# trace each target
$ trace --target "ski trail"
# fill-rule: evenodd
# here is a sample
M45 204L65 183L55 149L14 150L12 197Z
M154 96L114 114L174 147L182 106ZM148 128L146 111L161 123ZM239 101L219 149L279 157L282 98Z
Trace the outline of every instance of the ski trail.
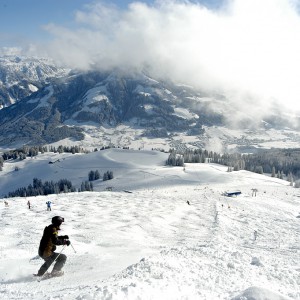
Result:
M186 299L210 299L218 297L218 292L211 292L211 286L216 284L217 279L212 274L211 269L217 270L218 274L223 272L221 266L212 266L210 261L207 260L207 255L213 255L218 256L218 250L215 249L219 224L218 215L216 207L216 201L208 197L204 189L201 194L197 191L187 193L175 191L177 197L171 197L167 200L175 204L173 211L163 220L164 224L169 224L175 237L170 237L174 242L170 245L164 247L159 253L155 253L142 259L137 263L129 266L121 272L104 281L103 286L98 288L99 295L105 293L107 298L114 297L122 297L120 293L121 287L115 282L120 282L121 278L126 278L126 284L122 283L122 289L124 293L124 297L128 299L135 299L134 295L141 293L147 295L147 299L167 299L171 295L184 294ZM185 202L189 199L190 205ZM198 288L201 283L201 289Z
M270 206L275 205L276 199L273 195L269 196L264 195L259 197L238 197L227 200L230 204L228 207L219 205L220 233L220 242L227 241L227 252L232 254L232 266L236 271L241 263L249 265L250 272L241 274L246 281L257 283L258 286L263 285L266 287L271 284L275 285L286 284L294 285L296 291L299 283L295 279L299 270L299 255L300 251L299 240L299 225L295 217L286 212L286 206L282 205L282 199L278 204L282 206L280 210L272 210ZM269 275L264 277L260 276L260 281L252 277L256 273L260 275L265 273ZM261 209L257 210L255 206L256 201L260 205ZM228 248L228 240L232 245Z
M1 239L1 292L9 299L54 299L63 295L64 299L140 299L142 294L142 299L231 299L241 291L253 286L264 286L270 290L288 295L299 295L299 246L296 241L299 237L298 219L291 213L294 208L281 204L282 199L257 197L257 199L244 197L227 199L221 197L218 188L202 187L174 187L170 188L136 191L132 193L109 192L72 194L72 197L62 194L50 199L54 204L52 212L46 212L44 197L36 197L31 201L35 208L35 226L32 226L32 215L34 211L29 211L23 199L15 199L12 205L16 208L2 211L5 239ZM43 262L39 259L33 259L44 227L57 212L62 213L66 220L61 233L69 235L76 250L76 255L70 247L65 250L68 257L64 277L51 279L51 283L32 281L28 274L35 273ZM253 229L258 229L257 241L253 241ZM270 207L278 204L283 209L271 211ZM16 237L19 233L15 230L23 227L24 235Z

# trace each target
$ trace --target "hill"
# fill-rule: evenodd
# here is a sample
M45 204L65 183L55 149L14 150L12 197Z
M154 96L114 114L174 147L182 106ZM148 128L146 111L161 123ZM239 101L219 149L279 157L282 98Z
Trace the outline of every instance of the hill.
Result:
M109 149L84 155L39 156L35 159L13 162L1 172L0 188L3 193L20 183L24 184L36 176L46 179L57 179L61 176L70 178L76 183L86 179L88 170L92 168L114 169L114 180L95 182L95 191L24 198L7 199L9 206L0 206L2 234L0 238L0 294L7 299L209 299L300 299L299 278L299 247L300 193L285 181L245 171L228 172L226 167L214 164L188 164L184 167L167 167L163 164L167 154L162 152ZM56 214L65 218L61 234L68 234L76 253L69 246L63 251L68 257L63 277L38 282L30 275L37 271L42 262L36 254L43 229ZM243 192L236 198L222 196L223 191L238 190ZM46 211L46 203L49 199L52 203L52 211ZM14 164L18 164L20 171L13 171ZM30 211L26 204L29 199L32 205ZM112 191L105 190L108 184L113 187ZM257 195L253 196L253 188L258 190ZM57 163L49 164L49 160L53 161L59 159Z

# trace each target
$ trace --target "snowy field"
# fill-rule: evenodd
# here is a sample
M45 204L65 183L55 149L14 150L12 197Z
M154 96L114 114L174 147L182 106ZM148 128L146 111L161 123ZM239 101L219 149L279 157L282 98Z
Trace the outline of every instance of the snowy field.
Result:
M2 195L19 186L30 184L34 176L44 180L66 178L79 185L91 168L99 169L100 173L110 169L114 171L115 179L105 182L95 182L95 191L79 193L8 199L8 206L4 206L4 198L0 208L2 233L0 237L0 299L74 299L78 300L103 299L195 299L268 300L300 299L300 190L290 187L288 182L245 171L227 173L227 167L213 164L187 164L184 168L163 166L168 154L151 151L126 151L112 149L84 155L62 155L60 161L54 164L48 164L49 160L59 159L57 155L39 155L37 159L6 163L0 175L0 187ZM64 216L65 222L62 226L61 235L68 234L76 252L69 246L63 252L68 256L64 276L39 282L33 277L43 262L36 254L44 227L51 223L51 218L56 215ZM223 191L233 191L237 189L243 193L233 198L222 196ZM46 203L49 199L52 203L52 211L46 211ZM27 206L29 199L32 205L30 211ZM20 171L13 171L17 163ZM257 195L252 194L254 188L258 190ZM110 185L113 191L105 190Z

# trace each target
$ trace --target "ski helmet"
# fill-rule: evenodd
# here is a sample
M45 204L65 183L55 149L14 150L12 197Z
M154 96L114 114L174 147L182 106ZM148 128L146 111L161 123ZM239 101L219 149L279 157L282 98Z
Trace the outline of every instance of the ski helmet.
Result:
M64 222L64 218L59 216L56 216L52 218L52 224L58 226L59 226Z

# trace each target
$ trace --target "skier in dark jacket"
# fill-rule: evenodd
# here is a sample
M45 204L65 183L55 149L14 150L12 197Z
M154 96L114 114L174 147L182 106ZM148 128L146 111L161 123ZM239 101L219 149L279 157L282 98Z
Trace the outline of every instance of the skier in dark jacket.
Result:
M51 211L51 202L49 201L46 202L47 206L47 211Z
M43 276L44 274L55 260L55 264L51 273L52 276L58 276L63 275L63 271L61 271L65 263L67 258L65 254L59 253L54 252L57 245L65 245L69 246L70 244L69 238L67 235L63 236L58 236L58 230L60 230L60 225L64 222L64 218L58 216L52 217L52 224L46 227L45 227L42 238L40 242L39 250L38 252L39 256L45 260L45 262L38 271L37 276Z

